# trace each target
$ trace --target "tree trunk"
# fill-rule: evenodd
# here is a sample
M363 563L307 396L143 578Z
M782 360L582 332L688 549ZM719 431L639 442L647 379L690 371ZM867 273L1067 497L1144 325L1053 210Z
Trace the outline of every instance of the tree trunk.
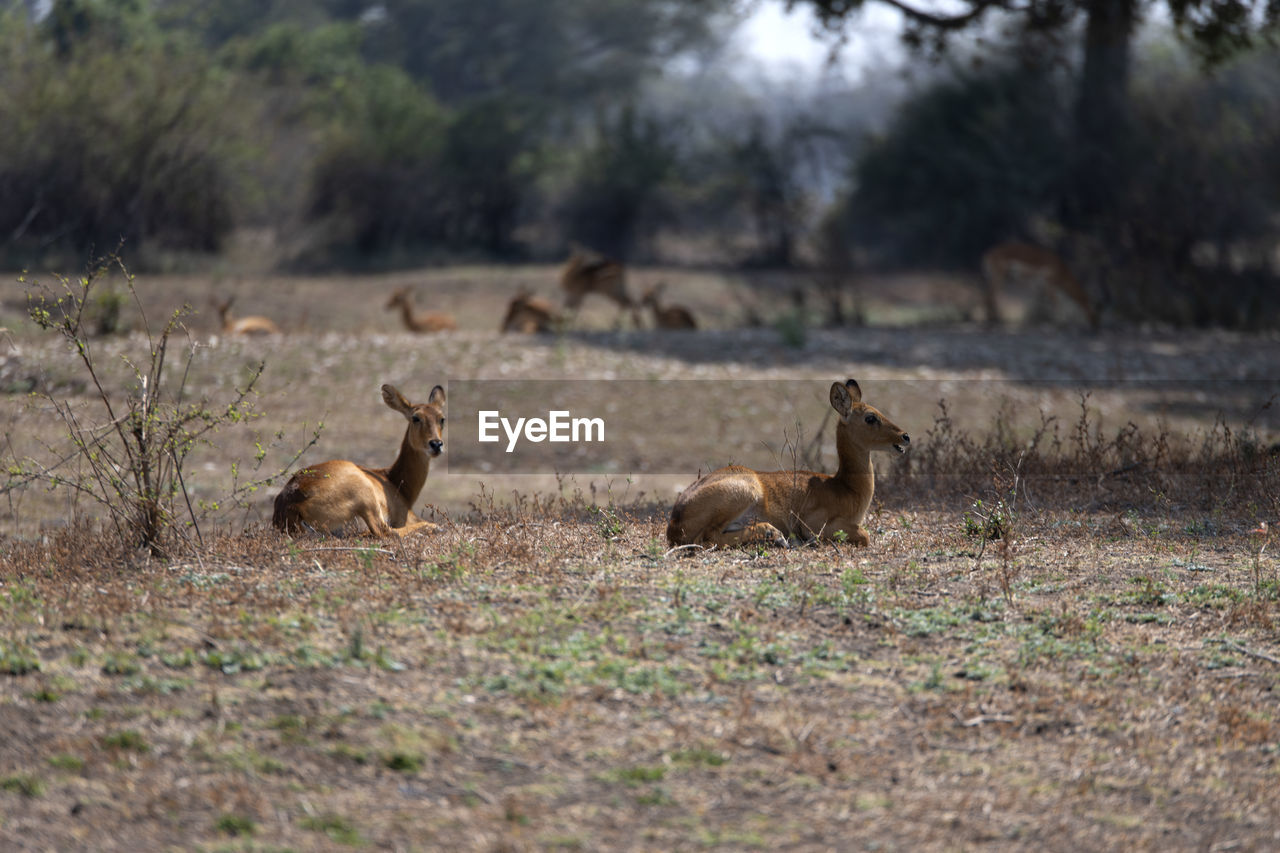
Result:
M1137 0L1086 0L1084 7L1087 15L1082 73L1076 109L1076 137L1075 160L1064 200L1064 218L1070 229L1093 230L1115 206L1115 202L1123 193L1127 168L1127 152L1131 137L1128 83L1129 79L1132 37L1137 17Z

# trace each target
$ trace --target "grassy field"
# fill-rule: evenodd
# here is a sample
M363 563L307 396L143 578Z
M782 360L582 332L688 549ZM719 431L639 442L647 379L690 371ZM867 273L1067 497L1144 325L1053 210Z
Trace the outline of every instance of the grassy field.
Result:
M909 455L882 460L868 550L839 546L694 553L668 550L662 534L690 435L665 433L657 416L645 456L673 460L659 471L486 476L434 468L423 496L443 528L402 542L282 537L264 524L274 488L201 517L199 541L164 560L123 553L93 521L95 506L37 486L5 492L0 524L0 847L17 850L670 849L1276 849L1280 840L1280 567L1262 522L1280 523L1275 392L1280 336L1118 330L1091 337L1056 329L989 331L962 326L819 330L770 314L777 327L741 329L736 284L721 275L641 270L636 282L670 280L669 297L692 306L709 328L694 335L611 329L613 309L592 305L575 332L540 339L497 334L504 299L522 282L551 295L551 268L253 282L191 277L139 279L139 292L152 313L233 290L238 312L271 314L287 329L280 337L237 341L217 335L205 306L194 320L189 393L216 401L262 361L256 420L226 428L189 460L189 490L212 501L263 445L263 471L280 464L321 420L321 442L304 456L389 464L404 426L377 398L385 381L414 397L449 379L621 379L704 382L707 430L722 450L692 450L696 464L833 465L829 426L821 433L828 385L852 375L913 440ZM22 320L20 287L3 300L6 462L59 452L61 422L32 389L97 415L72 353ZM401 333L381 307L392 288L411 283L459 318L460 332L428 338ZM918 288L870 286L873 322L911 318ZM123 385L122 357L146 355L138 334L96 340L95 355ZM731 380L757 390L719 400L712 389ZM619 415L644 418L657 404L638 399Z

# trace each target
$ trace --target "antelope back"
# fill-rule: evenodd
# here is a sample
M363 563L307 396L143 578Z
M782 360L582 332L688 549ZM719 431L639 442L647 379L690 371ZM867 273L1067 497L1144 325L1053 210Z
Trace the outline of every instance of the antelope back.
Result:
M626 290L624 268L620 262L602 256L588 253L580 249L575 249L561 270L561 285L566 293L566 302L572 308L576 308L585 296L592 293L603 295L623 306L630 306L632 302Z

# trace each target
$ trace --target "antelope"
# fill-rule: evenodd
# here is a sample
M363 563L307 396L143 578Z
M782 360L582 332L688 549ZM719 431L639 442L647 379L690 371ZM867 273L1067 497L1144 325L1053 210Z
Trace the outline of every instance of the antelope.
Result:
M409 287L404 287L394 291L385 306L386 311L399 308L404 326L410 331L418 333L430 333L458 329L453 315L445 312L433 311L415 312Z
M1001 322L998 303L1000 293L1011 279L1040 282L1051 297L1056 290L1068 297L1081 308L1091 327L1096 329L1099 321L1096 309L1083 287L1058 254L1046 248L1026 243L1008 242L996 245L983 254L981 263L985 285L984 298L988 324L997 324Z
M338 534L362 520L372 535L385 538L393 534L403 537L424 529L434 529L436 525L416 517L412 509L428 477L431 458L438 457L444 448L445 390L438 384L432 389L426 403L412 404L392 385L384 384L381 389L385 405L405 416L408 422L399 453L394 462L387 468L369 468L347 460L331 460L297 471L274 500L273 526L289 534L307 530Z
M790 538L839 540L842 531L846 540L861 548L869 545L869 535L863 524L874 493L874 471L870 457L871 451L892 449L902 454L910 442L909 436L876 409L864 403L858 383L851 379L831 385L830 402L837 414L836 441L839 463L834 475L799 470L763 472L736 465L720 468L700 477L677 497L667 530L667 540L673 546L692 544L707 546L733 546L760 542L788 547Z
M696 320L687 308L677 305L668 305L664 307L659 304L659 298L666 284L660 284L647 290L642 296L641 305L649 307L652 311L656 327L661 329L678 330L697 330Z
M238 318L233 318L230 311L232 305L235 297L213 302L219 313L224 334L248 335L279 334L280 330L276 324L267 317L257 315Z
M532 294L529 290L521 288L509 302L507 311L501 327L501 332L532 333L543 333L555 331L562 321L560 315L548 301Z
M565 304L568 309L576 312L587 294L599 294L615 302L619 307L619 325L623 311L630 310L633 323L638 329L640 325L639 311L626 289L624 268L621 263L575 245L560 272L560 284L566 295Z

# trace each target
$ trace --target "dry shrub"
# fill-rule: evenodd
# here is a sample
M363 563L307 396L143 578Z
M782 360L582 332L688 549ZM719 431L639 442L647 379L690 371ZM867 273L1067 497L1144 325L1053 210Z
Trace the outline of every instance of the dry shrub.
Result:
M1007 500L1012 496L1042 507L1075 508L1092 512L1146 507L1157 501L1195 508L1239 511L1250 517L1276 517L1280 512L1280 452L1264 444L1250 429L1234 430L1221 415L1209 428L1193 433L1174 433L1162 425L1157 431L1144 431L1131 421L1109 432L1091 415L1084 393L1077 421L1065 428L1060 419L1041 413L1039 422L1028 437L1016 436L1009 425L1018 422L1007 403L994 414L990 429L977 436L957 428L943 399L933 424L896 473L893 492L902 502L953 501L957 498Z
M244 424L254 418L255 387L266 365L262 361L250 371L246 381L220 399L196 398L188 385L198 346L186 325L189 306L176 310L162 326L152 326L132 275L117 252L92 261L86 273L74 282L62 275L52 289L31 281L27 313L38 328L56 334L78 358L91 404L45 390L38 393L62 423L62 435L47 438L37 456L11 459L0 495L39 485L60 489L96 505L105 515L121 553L142 550L156 558L194 551L203 539L201 526L222 503L244 507L260 488L281 477L301 455L301 449L283 469L269 473L261 471L265 449L244 467L251 475L242 480L238 460L232 463L234 486L224 501L207 504L193 499L186 482L191 454L221 429ZM93 336L94 307L104 291L136 307L136 324L146 342L146 352L135 360L123 358L126 377L121 384ZM112 287L112 276L121 277L126 298ZM182 355L171 355L171 344L181 348ZM305 448L318 440L318 430Z

